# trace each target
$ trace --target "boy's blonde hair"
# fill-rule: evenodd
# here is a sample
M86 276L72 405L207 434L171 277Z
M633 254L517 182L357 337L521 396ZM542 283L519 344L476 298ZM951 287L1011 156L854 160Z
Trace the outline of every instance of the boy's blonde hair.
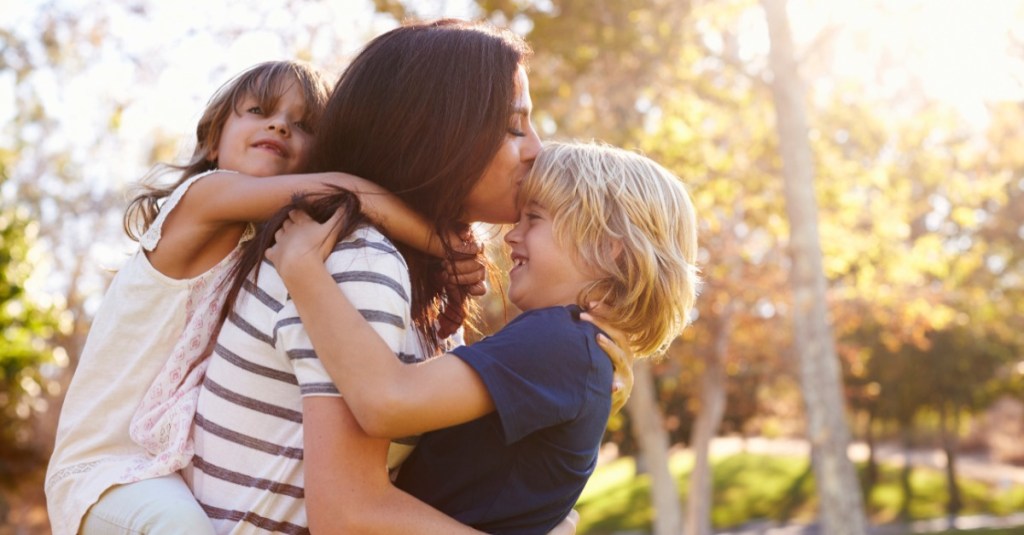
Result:
M580 266L595 269L604 276L585 287L576 300L586 310L590 302L602 302L607 310L601 315L608 323L626 334L633 352L638 356L648 356L665 350L686 324L695 299L698 282L696 217L692 202L681 181L662 166L639 154L597 143L551 143L544 146L520 191L520 203L535 202L552 213L554 238L559 245L573 252Z

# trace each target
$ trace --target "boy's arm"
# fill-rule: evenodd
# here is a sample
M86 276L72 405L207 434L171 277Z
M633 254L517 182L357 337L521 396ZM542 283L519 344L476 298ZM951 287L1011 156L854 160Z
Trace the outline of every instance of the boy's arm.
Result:
M454 355L446 355L412 365L402 364L384 341L340 290L322 263L318 247L325 242L324 229L331 228L331 221L319 226L303 213L293 211L288 239L280 239L267 253L286 285L320 360L344 397L355 418L370 436L399 437L413 435L466 422L494 411L493 402L481 379L471 367Z

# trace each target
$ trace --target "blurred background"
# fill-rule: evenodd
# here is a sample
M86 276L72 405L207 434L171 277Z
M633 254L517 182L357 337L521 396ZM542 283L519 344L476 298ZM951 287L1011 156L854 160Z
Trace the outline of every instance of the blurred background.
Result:
M286 58L306 59L336 77L364 43L406 18L485 18L523 34L535 49L530 72L537 130L547 139L598 139L644 152L680 175L698 206L704 283L692 324L661 360L638 362L635 392L625 411L611 420L600 466L579 503L581 533L769 533L776 526L815 524L818 533L864 533L866 518L878 533L905 533L1002 526L986 533L1024 533L1024 477L1024 4L1018 0L670 0L267 0L256 2L193 0L0 0L0 424L0 533L49 533L41 484L63 395L97 306L114 271L135 249L120 227L128 189L157 161L179 161L191 152L192 132L207 99L230 76L259 61ZM511 314L494 288L484 303L484 331L494 330Z

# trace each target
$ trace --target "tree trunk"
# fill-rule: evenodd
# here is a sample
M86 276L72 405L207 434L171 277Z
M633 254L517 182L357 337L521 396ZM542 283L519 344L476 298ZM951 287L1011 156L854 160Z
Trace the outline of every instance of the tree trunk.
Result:
M668 456L669 438L664 426L662 414L658 405L651 365L649 359L638 359L634 366L634 386L630 401L626 405L643 462L650 474L651 482L651 499L654 510L653 535L679 535L681 526L681 510L677 486L668 468Z
M902 493L902 500L898 516L903 521L909 520L910 516L910 504L913 498L910 480L913 468L911 456L912 454L912 435L910 422L905 422L901 427L901 443L903 451L903 465L900 476L900 482Z
M683 531L685 535L712 535L711 511L713 503L713 477L710 459L710 444L719 429L724 415L726 403L725 386L726 376L724 362L732 329L732 310L729 306L720 318L712 353L705 358L699 394L699 407L691 437L690 445L694 456L694 464L690 477Z
M953 408L954 415L953 430L950 429L949 417L946 403L940 403L940 427L943 448L946 458L946 467L945 471L948 491L947 514L952 522L959 513L962 507L962 499L957 485L956 468L957 431L958 423L956 407Z
M791 275L794 297L794 345L799 364L800 379L808 423L808 438L814 451L812 460L819 497L822 531L831 535L862 535L866 533L866 521L855 469L847 454L850 437L842 395L843 389L834 338L830 327L817 221L817 205L813 186L814 166L809 142L804 91L797 67L784 0L762 0L769 30L773 96L782 162L787 215L790 223Z
M865 500L869 497L878 480L878 465L876 455L876 445L874 428L875 426L875 415L876 409L873 407L868 409L866 429L865 432L865 440L868 451L865 470L865 477L863 485L863 496Z

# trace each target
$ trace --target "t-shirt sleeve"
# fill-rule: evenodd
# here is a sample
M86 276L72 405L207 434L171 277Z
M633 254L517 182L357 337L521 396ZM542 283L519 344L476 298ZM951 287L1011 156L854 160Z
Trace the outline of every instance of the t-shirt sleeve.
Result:
M401 256L391 243L377 232L357 232L354 237L337 244L325 264L338 286L396 355L400 354L410 323L410 286L407 268ZM277 348L286 354L291 362L303 396L316 395L339 396L339 392L317 356L299 317L294 301L289 298L279 313L275 326Z
M598 374L597 366L593 360L594 350L590 329L560 316L569 314L561 309L551 309L541 313L519 318L497 333L470 346L456 348L452 352L474 369L484 382L493 400L500 419L507 443L512 443L535 431L571 420L579 414L595 386Z

